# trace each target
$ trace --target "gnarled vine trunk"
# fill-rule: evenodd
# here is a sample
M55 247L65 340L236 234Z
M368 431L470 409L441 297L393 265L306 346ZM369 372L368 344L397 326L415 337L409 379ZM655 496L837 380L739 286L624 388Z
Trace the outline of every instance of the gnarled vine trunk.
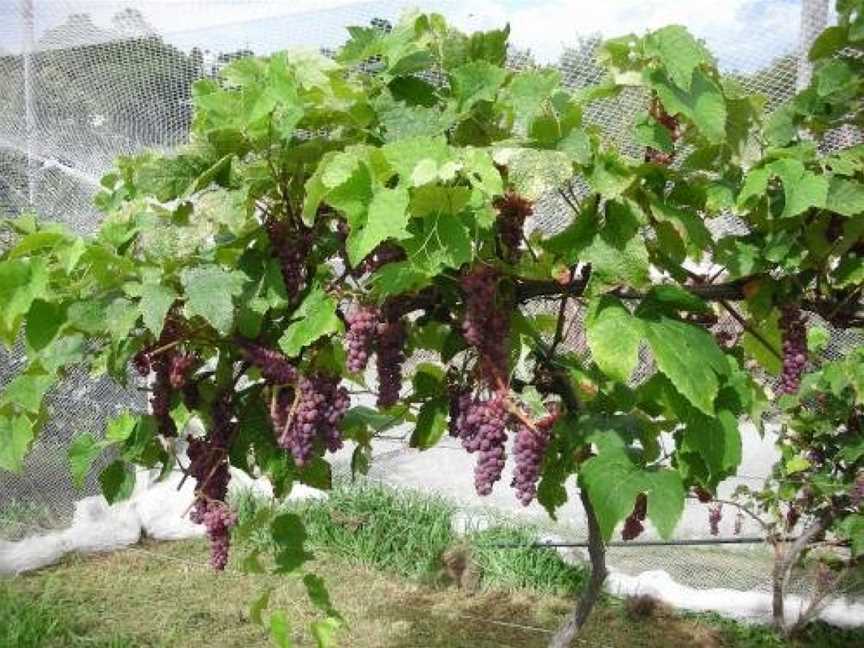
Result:
M591 572L589 581L576 606L556 632L548 644L549 648L567 648L586 622L601 593L608 573L605 560L606 552L598 521L589 497L584 488L580 490L580 498L585 509L588 526L588 549L591 565Z
M792 572L802 552L816 536L820 534L828 526L829 522L825 520L817 520L805 529L801 534L787 549L782 540L777 540L774 545L775 559L772 577L772 589L773 593L772 604L773 623L777 630L785 637L789 637L801 629L810 619L814 606L794 623L787 625L785 618L785 605L784 598Z

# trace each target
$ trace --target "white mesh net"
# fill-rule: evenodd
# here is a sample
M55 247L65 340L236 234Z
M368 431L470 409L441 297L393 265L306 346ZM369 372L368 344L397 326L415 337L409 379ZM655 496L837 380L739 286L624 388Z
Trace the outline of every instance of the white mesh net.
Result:
M190 124L190 85L238 56L267 53L295 45L331 51L345 40L345 26L397 20L406 2L222 0L168 0L125 3L87 0L0 0L0 213L34 212L41 218L60 220L79 232L92 231L99 219L91 201L100 179L116 157L149 148L168 149L184 141ZM722 0L694 2L671 0L614 0L601 7L559 0L519 3L468 0L464 2L410 2L412 8L438 10L466 31L511 23L514 45L509 58L513 68L549 63L559 67L566 85L576 88L593 84L602 76L593 53L603 38L677 23L686 25L716 53L721 69L749 90L764 94L769 111L791 96L810 70L801 52L830 19L826 0ZM144 406L140 393L73 373L51 398L51 423L39 439L21 476L0 472L0 539L17 539L44 529L68 526L75 501L99 488L91 474L82 491L74 489L68 476L66 449L74 436L87 432L101 436L106 418L123 408ZM669 547L649 551L613 550L609 559L631 573L660 568L695 586L724 586L742 589L765 588L771 559L763 550L748 553ZM635 113L644 110L644 97L633 91L594 106L589 115L626 153L641 155L628 136ZM566 212L561 198L552 193L535 207L535 225L550 232L562 228ZM759 484L771 466L770 443L753 438L755 460L742 471L741 481ZM19 367L18 355L0 353L0 386L6 383ZM705 535L705 509L696 508L681 535ZM378 473L384 477L406 458L387 447ZM857 133L845 131L834 135L830 145L840 148L861 141ZM828 353L839 354L857 339L835 335ZM711 224L720 231L741 226L731 217ZM575 338L569 341L577 347L585 343Z

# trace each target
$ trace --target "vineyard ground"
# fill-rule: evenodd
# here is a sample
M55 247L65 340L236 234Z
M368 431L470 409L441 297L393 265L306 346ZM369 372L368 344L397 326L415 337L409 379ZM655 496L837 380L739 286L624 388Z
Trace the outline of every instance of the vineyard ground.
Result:
M339 645L361 648L478 647L521 648L545 646L549 631L560 622L585 579L581 569L565 563L554 550L531 550L532 529L502 524L457 539L449 523L455 506L446 499L370 485L339 485L329 498L290 502L287 509L302 515L307 526L308 546L317 558L307 569L324 577L332 599L347 622ZM254 534L233 550L227 571L215 575L207 564L208 550L205 540L158 543L149 540L123 551L89 556L71 555L55 567L0 581L0 648L33 648L44 646L97 646L104 648L268 645L264 631L249 619L249 603L265 589L274 587L271 609L283 609L292 623L297 646L312 646L307 627L319 615L306 598L300 578L242 573L238 565L247 549L266 549L268 536ZM635 606L633 602L605 596L579 644L604 648L691 645L703 647L771 647L784 645L769 630L704 615L680 615L662 606ZM861 645L862 635L816 625L800 647ZM476 579L456 585L441 556L452 550L466 551L475 567ZM231 499L242 523L273 503L246 490ZM498 543L514 543L522 547L506 551L492 546Z
M268 645L264 631L249 620L248 603L265 587L276 586L270 605L287 611L298 646L312 646L307 626L317 615L306 599L299 579L261 575L244 575L232 565L224 574L214 575L206 564L208 550L204 541L149 543L113 554L68 558L59 566L15 579L0 581L0 647L33 648L44 646L98 646L104 648ZM471 594L451 586L426 584L322 553L313 568L325 579L349 627L341 632L342 645L357 648L402 648L431 647L464 648L525 648L545 646L549 630L557 626L570 604L564 597L527 591L489 590ZM633 617L633 608L619 601L606 600L592 617L579 644L608 648L689 645L704 647L782 646L769 632L709 617L681 616L659 607L642 617ZM846 634L828 634L820 628L818 636L797 646L854 646L854 640Z

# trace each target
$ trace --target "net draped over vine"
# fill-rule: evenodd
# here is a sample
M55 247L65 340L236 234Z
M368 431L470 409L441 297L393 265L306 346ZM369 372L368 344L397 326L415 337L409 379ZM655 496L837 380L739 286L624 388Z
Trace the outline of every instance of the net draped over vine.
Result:
M332 2L330 7L301 13L290 3L272 1L138 2L133 9L117 2L24 0L2 0L0 32L0 214L11 215L32 211L41 218L58 220L80 233L94 231L100 217L91 200L114 158L150 148L169 150L187 139L191 115L190 91L194 80L213 75L231 60L300 45L331 53L344 41L348 25L372 25L385 29L408 6L445 13L458 26L474 30L507 21L508 12L483 3L415 2ZM11 539L69 524L75 500L98 492L98 465L81 490L75 489L68 475L66 449L75 437L86 432L100 437L106 421L123 409L145 407L144 393L73 372L51 397L51 419L19 476L0 471L0 538ZM793 18L772 32L761 31L764 22L753 21L751 33L704 33L683 21L720 54L720 69L749 91L764 95L768 111L789 99L806 79L805 43L831 18L816 11L824 2L782 2L785 14ZM765 548L746 552L717 549L666 547L652 550L612 549L609 563L629 573L661 568L688 585L759 589L769 588L770 558ZM543 30L527 29L514 19L511 26L515 46L509 51L509 65L517 69L550 62L560 69L564 85L575 89L596 83L603 75L593 56L602 39L619 33L591 33L574 25L572 39L550 54L549 43L538 40ZM593 105L588 116L622 152L639 158L643 151L630 137L635 115L646 108L646 97L635 90ZM399 485L413 485L410 477L421 470L414 454L393 441L382 444L374 475ZM556 193L548 193L537 202L529 226L553 232L564 227L568 207ZM758 486L771 467L772 455L755 453L753 464L743 466L738 480ZM681 536L707 536L707 514L700 504L686 515ZM860 340L852 334L834 334L825 354L837 358ZM19 356L0 351L0 388L19 370ZM844 131L831 134L829 146L841 148L861 142L858 132ZM715 233L743 227L731 214L708 224ZM454 454L446 443L423 460L428 464L449 462ZM644 10L671 8L677 0L643 0ZM576 326L566 342L579 351L588 352ZM583 537L578 523L555 531L575 540ZM635 380L646 377L652 369L646 360ZM731 319L718 325L732 329L737 325ZM722 533L731 533L731 520ZM736 0L735 9L748 4Z

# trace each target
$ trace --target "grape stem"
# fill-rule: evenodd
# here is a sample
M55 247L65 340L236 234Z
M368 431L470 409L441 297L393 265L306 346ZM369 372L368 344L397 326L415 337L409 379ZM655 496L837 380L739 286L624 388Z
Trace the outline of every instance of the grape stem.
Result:
M740 315L734 307L725 300L719 300L719 302L728 313L741 325L743 329L751 335L757 340L769 351L776 357L782 361L783 357L777 349L755 329Z

